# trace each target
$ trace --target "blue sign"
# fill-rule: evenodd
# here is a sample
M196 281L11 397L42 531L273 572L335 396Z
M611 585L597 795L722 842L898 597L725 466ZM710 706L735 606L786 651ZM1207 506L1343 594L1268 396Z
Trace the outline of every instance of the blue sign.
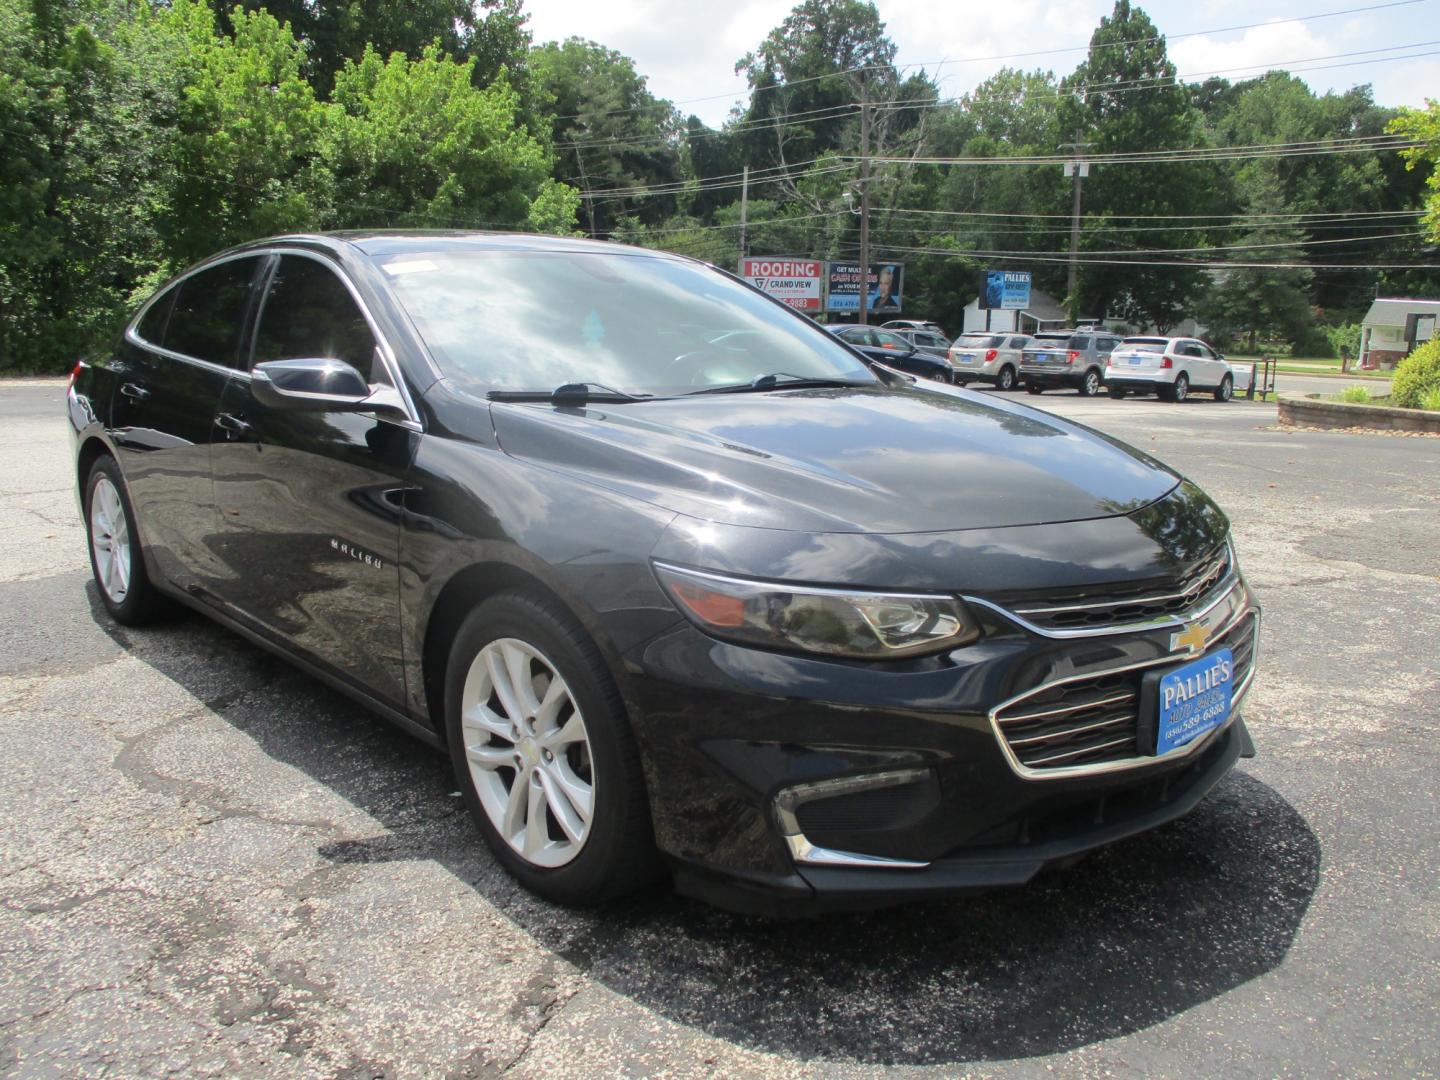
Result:
M1027 271L991 271L986 274L985 287L982 308L1010 310L1023 310L1031 304L1031 274Z
M1159 720L1155 752L1158 757L1191 742L1224 723L1230 712L1234 668L1232 651L1226 647L1166 674L1159 684Z

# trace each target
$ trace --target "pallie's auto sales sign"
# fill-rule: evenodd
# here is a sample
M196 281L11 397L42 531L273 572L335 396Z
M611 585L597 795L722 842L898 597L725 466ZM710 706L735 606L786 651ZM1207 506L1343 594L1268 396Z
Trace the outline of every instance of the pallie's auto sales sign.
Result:
M809 312L819 312L822 307L822 290L827 265L821 260L778 258L747 258L742 260L741 275L745 280L775 298L796 309Z

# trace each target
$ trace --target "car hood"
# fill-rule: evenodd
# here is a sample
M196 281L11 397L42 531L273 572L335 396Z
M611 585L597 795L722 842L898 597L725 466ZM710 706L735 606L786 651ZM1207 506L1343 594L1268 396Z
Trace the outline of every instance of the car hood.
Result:
M862 387L708 395L613 405L557 408L548 404L492 404L492 419L503 451L695 518L724 524L809 532L898 533L997 528L1125 515L1166 495L1179 478L1154 459L1092 430L1017 403L946 388Z

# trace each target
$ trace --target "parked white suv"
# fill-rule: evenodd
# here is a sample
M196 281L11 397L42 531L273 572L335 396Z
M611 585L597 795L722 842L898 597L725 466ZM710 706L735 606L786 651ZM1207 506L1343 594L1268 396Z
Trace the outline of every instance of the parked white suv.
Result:
M969 382L987 382L1005 391L1016 389L1022 352L1032 338L1024 334L972 332L956 339L950 346L948 360L954 370L955 382L962 386Z
M1126 337L1109 355L1103 379L1112 397L1121 398L1130 393L1155 393L1161 400L1176 402L1185 400L1192 390L1210 391L1217 401L1229 401L1234 391L1235 377L1224 357L1202 341L1190 338L1144 337Z

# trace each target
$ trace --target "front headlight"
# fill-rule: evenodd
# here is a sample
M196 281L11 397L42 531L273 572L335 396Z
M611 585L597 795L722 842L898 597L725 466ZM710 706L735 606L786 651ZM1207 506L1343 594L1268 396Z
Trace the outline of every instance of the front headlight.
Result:
M818 588L733 578L656 563L657 577L682 612L701 629L717 637L765 647L865 659L901 658L966 645L981 635L963 602L951 596L868 592L839 588Z

